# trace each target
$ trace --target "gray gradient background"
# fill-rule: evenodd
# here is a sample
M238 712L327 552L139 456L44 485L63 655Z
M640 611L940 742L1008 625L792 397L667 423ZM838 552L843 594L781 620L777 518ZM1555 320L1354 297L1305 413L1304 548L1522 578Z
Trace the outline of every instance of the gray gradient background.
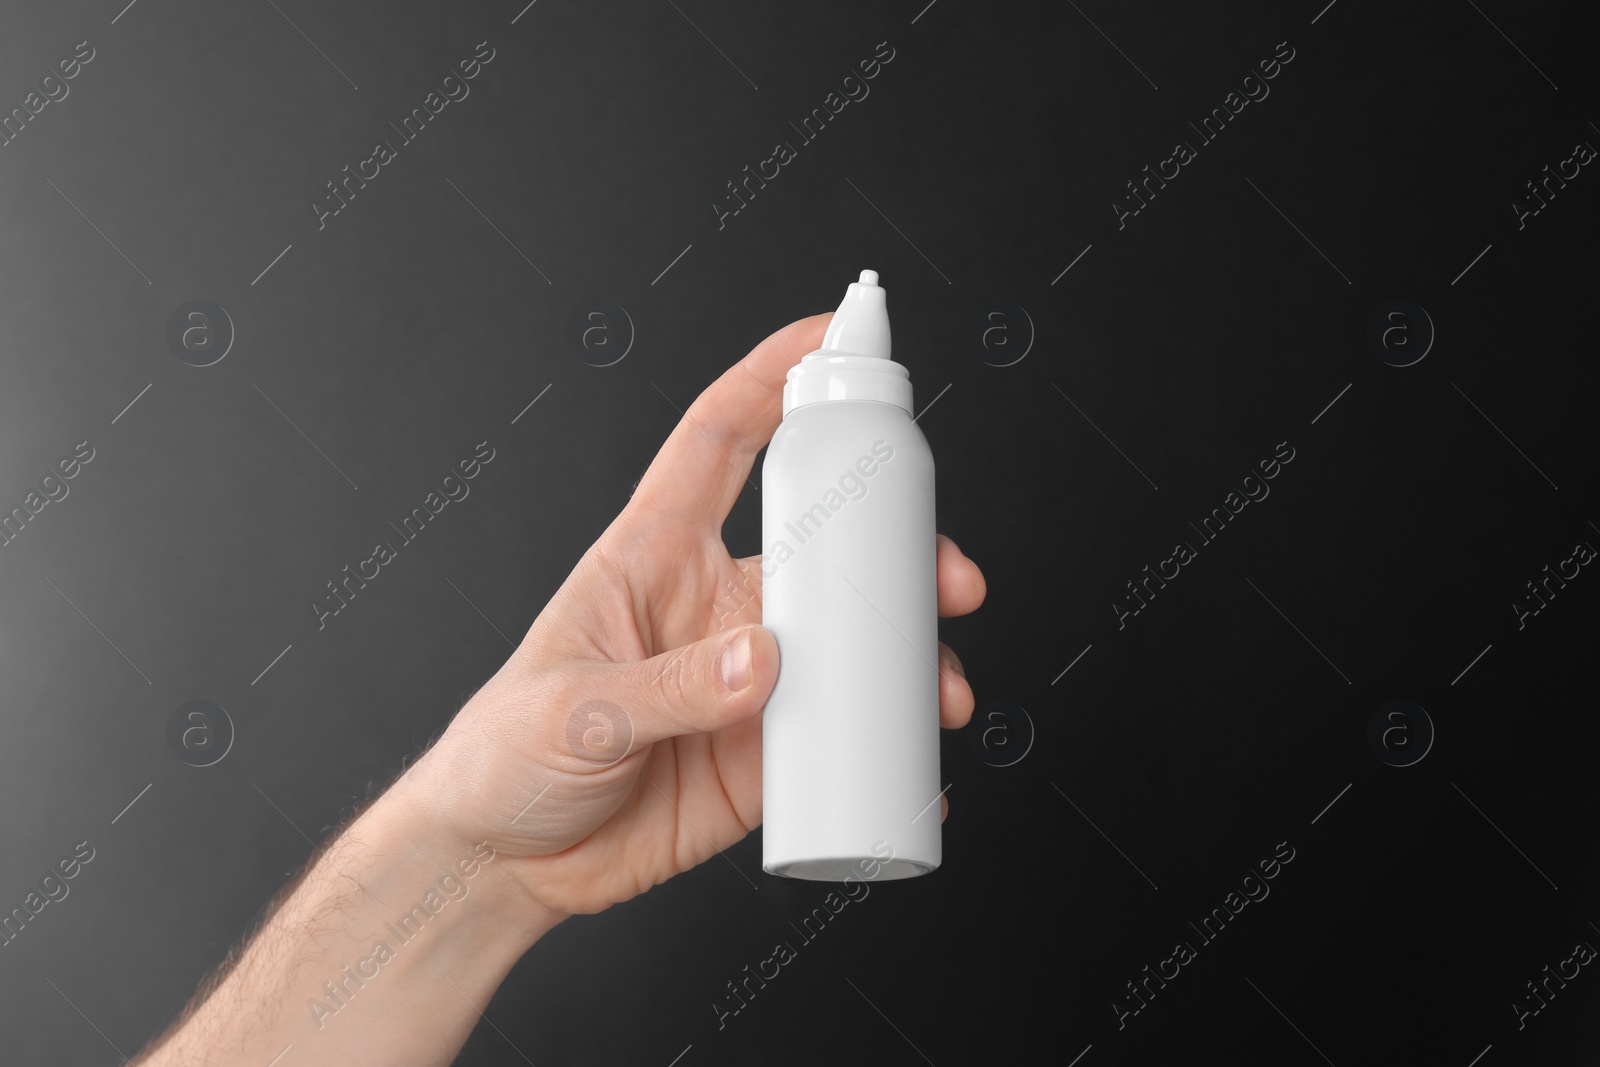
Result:
M977 689L991 747L947 736L945 866L932 877L874 888L719 1032L711 1003L821 898L823 887L761 875L759 835L640 899L558 928L516 967L461 1056L467 1064L990 1063L1031 1040L1076 1063L1581 1063L1595 1059L1600 980L1586 969L1520 1031L1510 1002L1583 938L1600 945L1594 778L1594 596L1588 568L1520 631L1510 602L1582 539L1598 542L1591 384L1597 182L1589 166L1520 231L1511 201L1582 139L1600 145L1592 50L1573 4L1228 3L1211 5L717 4L180 2L5 4L0 37L0 109L9 110L82 39L98 54L0 155L0 500L8 511L80 440L97 456L0 554L0 904L7 911L81 839L96 857L0 956L0 1061L116 1064L160 1030L322 836L449 722L612 517L694 394L773 328L834 305L861 267L882 272L896 333L939 468L940 527L986 568L991 595L978 615L941 624ZM470 491L320 633L307 602L483 439L497 451ZM1112 1001L1281 840L1297 849L1271 889L1120 1031ZM1108 605L1281 440L1296 460L1124 630ZM721 231L710 204L882 40L897 50L870 88ZM307 203L485 39L495 60L321 231ZM1229 128L1120 231L1109 204L1284 39L1297 55ZM165 344L167 315L193 298L226 307L238 336L221 363L187 366ZM187 767L166 746L168 715L192 698L224 706L238 737L216 766ZM1366 741L1369 716L1391 698L1424 706L1438 734L1424 760L1393 768ZM1421 363L1388 366L1365 336L1372 311L1397 298L1426 308L1438 337ZM567 320L599 299L626 307L637 334L626 360L598 369L567 343ZM992 300L1024 307L1037 335L1021 363L995 368L968 341ZM758 551L759 498L748 489L725 529L735 555ZM1026 728L991 700L1023 706L1038 735L1022 761L1001 767Z

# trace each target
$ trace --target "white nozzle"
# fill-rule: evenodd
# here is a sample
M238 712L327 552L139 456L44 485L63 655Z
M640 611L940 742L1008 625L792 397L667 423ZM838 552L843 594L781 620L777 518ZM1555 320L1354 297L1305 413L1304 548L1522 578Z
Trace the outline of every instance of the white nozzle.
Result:
M886 292L878 284L878 273L872 270L862 270L858 281L849 285L845 296L827 328L819 353L873 357L891 359L891 335L886 306Z

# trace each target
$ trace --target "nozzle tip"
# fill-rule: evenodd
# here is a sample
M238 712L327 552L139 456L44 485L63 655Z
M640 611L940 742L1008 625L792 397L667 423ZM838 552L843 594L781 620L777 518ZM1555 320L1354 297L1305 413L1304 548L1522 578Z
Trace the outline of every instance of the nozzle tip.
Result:
M878 282L878 273L873 270L862 270L857 284L877 286Z

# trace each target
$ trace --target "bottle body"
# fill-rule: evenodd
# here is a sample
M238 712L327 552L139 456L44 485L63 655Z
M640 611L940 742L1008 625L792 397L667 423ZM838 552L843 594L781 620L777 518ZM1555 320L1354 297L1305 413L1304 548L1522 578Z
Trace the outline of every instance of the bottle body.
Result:
M780 650L779 678L765 709L763 729L763 867L768 873L824 881L913 877L941 864L936 557L933 457L925 439L904 406L871 400L825 400L789 410L767 449L762 481L763 623L773 632Z

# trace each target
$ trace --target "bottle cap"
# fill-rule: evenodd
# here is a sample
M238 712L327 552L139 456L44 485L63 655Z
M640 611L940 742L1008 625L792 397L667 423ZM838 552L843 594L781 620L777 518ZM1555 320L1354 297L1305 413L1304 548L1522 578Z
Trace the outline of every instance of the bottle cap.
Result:
M795 408L817 402L847 400L866 400L892 404L910 411L913 398L907 369L891 359L891 335L884 289L878 285L878 273L872 270L862 270L857 281L850 284L829 325L820 348L808 354L788 371L783 396L784 416Z
M878 284L878 273L872 270L863 270L857 282L851 283L828 328L819 351L804 358L810 359L824 353L891 359L891 335L886 306L886 293Z

